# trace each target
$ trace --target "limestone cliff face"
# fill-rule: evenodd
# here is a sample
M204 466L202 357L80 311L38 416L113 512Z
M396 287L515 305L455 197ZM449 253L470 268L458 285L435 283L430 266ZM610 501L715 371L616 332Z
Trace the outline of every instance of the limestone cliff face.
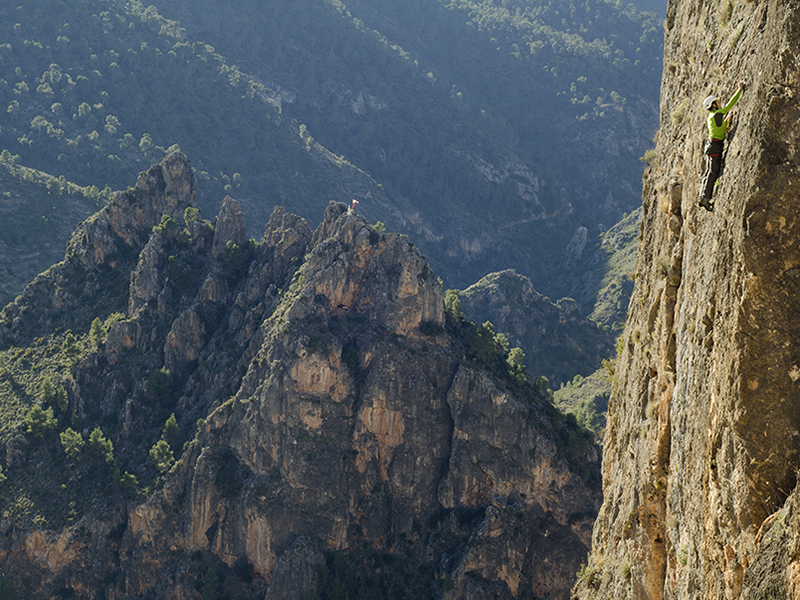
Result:
M246 241L238 202L227 197L214 224L191 216L194 198L191 168L183 155L173 155L87 224L64 263L42 276L4 315L3 343L20 343L62 318L80 319L69 309L84 303L99 308L103 276L124 271L130 279L108 287L126 291L113 307L121 312L104 341L72 367L69 403L82 427L101 420L126 468L155 480L148 451L161 433L164 415L173 410L187 441L173 468L135 501L118 495L68 527L46 529L6 519L0 547L0 566L25 598L43 598L66 592L88 598L199 598L200 560L230 567L245 564L252 580L244 597L306 599L315 588L326 550L340 551L396 593L419 589L422 597L527 599L568 597L574 575L589 546L590 525L600 504L598 450L525 383L490 372L465 356L464 344L447 332L441 284L407 236L379 233L341 204L330 203L319 227L313 233L305 221L276 207L261 241ZM165 368L171 377L158 391L151 377ZM24 435L6 451L27 453ZM86 286L87 272L96 273L95 286ZM46 300L61 293L60 309Z
M667 17L661 119L655 159L645 176L642 233L635 285L617 371L617 390L610 403L603 462L604 503L594 529L592 557L574 592L576 598L785 598L798 596L796 475L800 462L800 333L797 316L800 305L800 221L795 217L800 200L800 3L794 1L721 4L670 2ZM729 136L726 172L715 192L716 209L710 214L697 207L703 168L704 97L712 92L725 100L733 94L739 72L749 85L736 110L735 127Z

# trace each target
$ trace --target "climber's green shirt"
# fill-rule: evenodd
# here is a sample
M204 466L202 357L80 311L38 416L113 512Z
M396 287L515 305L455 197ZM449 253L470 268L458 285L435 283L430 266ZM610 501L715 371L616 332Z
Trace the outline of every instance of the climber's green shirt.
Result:
M743 90L740 87L725 106L715 111L709 111L708 122L709 138L717 140L724 140L726 135L728 125L723 116L729 112L735 105L738 101Z

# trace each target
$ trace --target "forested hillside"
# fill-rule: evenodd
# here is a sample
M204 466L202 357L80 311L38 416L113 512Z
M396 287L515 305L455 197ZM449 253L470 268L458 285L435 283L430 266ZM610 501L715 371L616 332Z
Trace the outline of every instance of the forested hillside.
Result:
M395 231L411 232L448 284L467 285L489 271L513 266L540 287L556 272L575 227L610 226L638 203L642 155L655 124L661 49L659 19L619 4L590 0L582 4L409 1L398 2L274 1L265 5L247 0L172 1L146 7L137 0L29 0L0 5L0 104L8 110L0 134L0 145L28 165L81 184L122 188L131 169L143 169L177 146L189 155L198 174L200 203L215 204L225 190L240 199L255 234L276 202L312 219L330 199L359 198L361 211Z
M107 199L108 194L94 186L80 187L61 178L56 178L47 174L14 164L14 159L7 151L0 155L0 306L4 306L16 296L34 276L63 258L65 242L72 234L75 224L98 210Z

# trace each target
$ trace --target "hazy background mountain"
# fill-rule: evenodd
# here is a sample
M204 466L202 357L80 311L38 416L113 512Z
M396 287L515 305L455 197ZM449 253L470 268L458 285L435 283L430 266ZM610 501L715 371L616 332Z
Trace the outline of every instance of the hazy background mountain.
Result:
M643 153L655 128L661 55L661 18L618 4L589 0L583 4L410 1L392 2L275 1L266 6L246 0L175 1L146 7L138 2L85 0L68 4L49 0L0 6L0 101L6 109L0 144L22 163L84 186L124 188L132 170L146 168L172 147L187 151L198 174L199 203L213 213L225 191L237 197L249 219L252 235L257 236L274 204L282 204L313 222L329 200L360 199L359 209L373 222L382 220L390 230L410 233L447 285L464 287L490 272L512 267L548 295L576 230L585 226L590 241L639 204Z
M81 188L66 181L38 171L0 160L0 307L12 300L35 275L63 258L65 242L73 232L77 223L98 210L107 198L94 186Z

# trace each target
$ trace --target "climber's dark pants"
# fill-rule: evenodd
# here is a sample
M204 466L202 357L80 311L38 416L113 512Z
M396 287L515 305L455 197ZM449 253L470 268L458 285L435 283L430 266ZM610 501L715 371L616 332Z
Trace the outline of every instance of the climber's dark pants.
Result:
M715 183L721 174L722 169L723 157L721 153L713 156L708 156L708 168L703 181L703 197L708 200L712 199Z
M708 165L702 186L704 198L710 201L712 197L715 183L722 174L724 167L724 159L723 155L724 149L724 140L711 138L706 141L704 152L708 157Z

